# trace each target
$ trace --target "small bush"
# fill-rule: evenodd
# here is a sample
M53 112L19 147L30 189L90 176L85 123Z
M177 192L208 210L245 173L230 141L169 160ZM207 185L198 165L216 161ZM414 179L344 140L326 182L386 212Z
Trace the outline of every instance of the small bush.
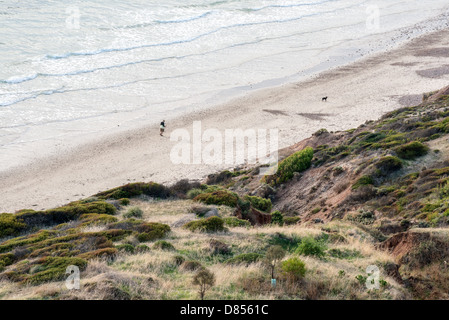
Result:
M231 253L231 250L228 245L223 242L213 239L212 238L209 242L209 247L213 255L214 254L219 254L226 255Z
M271 279L275 279L275 269L279 261L283 259L286 253L286 252L280 245L276 245L268 248L266 255L263 260L264 264L269 267L271 274Z
M108 225L108 230L109 228L111 232L114 229L134 231L138 233L136 236L137 240L141 242L151 241L165 237L171 230L169 226L164 224L158 223L149 223L134 219L128 219Z
M336 166L338 167L334 167L333 171L334 175L339 175L343 173L344 171L344 169L340 166Z
M237 217L224 217L223 220L225 224L226 225L230 227L250 227L251 225L251 223L249 221L236 218Z
M306 270L306 269L305 265L303 261L296 257L293 257L286 260L281 263L281 269L282 275L286 277L289 281L294 282L295 282L301 279L305 276Z
M205 190L203 190L199 188L196 188L189 190L186 195L187 198L189 199L193 199L199 195L205 192L203 191Z
M221 172L216 174L212 174L208 175L207 179L206 184L210 185L214 185L226 182L230 180L234 175L233 173L227 170Z
M292 236L288 236L284 234L280 233L276 233L272 235L271 235L268 241L269 244L274 246L278 245L281 246L284 250L291 251L294 249L296 249L298 244L301 243L301 239L294 235Z
M194 221L189 222L182 227L185 228L193 232L195 231L206 232L215 232L224 231L228 230L224 227L224 220L221 218L213 216L206 219L202 219Z
M146 245L144 244L140 244L135 247L135 251L138 253L144 253L150 251L150 248Z
M185 262L185 258L184 257L180 255L177 255L173 257L173 261L176 266L180 266L181 265Z
M128 253L132 253L130 254L134 253L135 249L131 244L123 244L116 246L117 250L122 251Z
M308 169L311 165L314 152L312 148L308 147L303 150L295 153L280 162L278 168L277 172L273 175L264 177L264 181L268 184L275 185L279 185L288 181L292 179L295 172L302 172Z
M441 244L431 240L426 240L421 242L420 242L418 246L412 249L410 253L406 254L402 259L401 263L406 263L409 267L413 269L417 268L421 268L441 259L444 256L445 252L442 248Z
M6 253L8 254L0 254L0 272L2 272L6 266L7 266L11 265L14 261L14 254L10 253Z
M46 257L38 260L36 265L31 275L26 275L24 281L25 282L35 285L40 284L46 282L54 281L58 281L66 278L66 268L71 265L77 266L83 271L87 265L87 261L83 259L79 258L65 257Z
M301 242L296 249L296 253L303 255L311 256L315 256L320 258L325 256L325 252L327 248L324 242L325 241L320 241L315 239L312 237L306 237L301 240Z
M329 133L327 129L323 128L319 130L312 134L312 135L317 137L322 135L325 134Z
M187 196L188 192L192 190L200 187L200 183L196 182L194 182L190 183L188 179L182 179L169 188L171 193L176 196L180 198L184 198Z
M272 213L271 216L272 219L271 220L273 224L277 224L281 226L284 224L284 219L282 213L280 211L276 211Z
M382 158L376 163L376 167L380 170L381 174L388 174L401 169L403 165L402 161L398 158L393 156L387 156Z
M16 214L17 219L22 219L27 226L44 224L43 225L59 224L78 219L81 215L90 213L114 215L116 211L115 206L104 201L98 201L83 203L80 201L75 201L65 206L53 209L42 211L25 210Z
M413 160L419 157L423 156L427 154L429 150L429 148L420 142L416 141L400 146L395 149L395 151L400 158L407 160Z
M82 221L82 226L101 225L117 222L119 220L115 217L110 215L104 214L97 214L93 213L91 214L84 214L80 216L79 220Z
M195 201L201 202L210 205L225 205L231 207L236 207L238 202L238 197L235 193L225 190L219 190L213 192L200 194L193 199Z
M332 257L340 259L345 259L350 260L363 257L360 252L361 251L356 250L342 249L344 250L336 249L330 249L328 252L328 254Z
M160 240L156 242L155 243L153 246L154 249L166 250L168 251L175 250L175 248L172 244L168 242L163 240Z
M365 202L374 198L377 196L377 192L375 188L371 185L365 185L359 187L355 190L353 190L352 194L351 194L349 199L355 202L360 202L365 201Z
M272 203L270 199L267 199L255 196L247 196L249 195L245 196L245 200L248 200L254 208L266 212L270 212L272 208Z
M352 186L352 189L355 190L363 186L372 185L374 184L374 181L372 177L368 175L365 175L358 179L356 183Z
M162 185L152 182L148 183L133 183L102 192L94 195L101 199L113 199L130 198L138 196L143 194L151 197L164 199L169 197L171 195L170 190L166 187Z
M348 220L351 221L365 225L371 225L375 222L376 218L376 217L373 211L361 211L359 214L350 216L347 217Z
M129 205L130 204L130 200L127 198L123 198L119 199L119 204L125 206Z
M289 225L293 225L298 224L301 220L301 218L297 217L284 217L283 220L284 224L288 226Z
M237 281L238 287L252 295L258 295L264 292L268 292L272 289L268 279L268 281L263 275L253 272L248 273L250 274L244 273Z
M19 233L27 228L27 226L23 221L23 220L17 218L15 215L7 213L3 213L1 214L0 215L0 237L15 235L19 234Z
M236 256L227 260L226 261L227 264L244 264L248 265L252 263L254 263L262 259L264 257L260 254L256 253L245 253Z
M201 299L202 300L204 300L205 293L215 284L215 276L213 273L206 269L202 269L194 276L192 284L199 286L199 288L198 292Z
M77 255L77 258L88 260L100 258L114 258L116 255L118 251L116 248L102 248L104 249L99 249L81 254Z
M123 217L126 218L134 218L132 217L138 218L142 218L143 214L143 211L138 207L133 207L129 209L128 209L126 213L123 214Z
M194 271L203 268L203 266L197 261L185 261L181 264L181 268L184 270L189 271Z

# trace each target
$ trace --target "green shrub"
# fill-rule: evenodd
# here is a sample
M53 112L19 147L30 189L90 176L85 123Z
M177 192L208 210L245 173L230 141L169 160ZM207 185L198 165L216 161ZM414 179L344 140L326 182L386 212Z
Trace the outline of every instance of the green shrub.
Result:
M129 244L123 244L116 246L117 250L122 251L133 254L135 250L135 247L133 245Z
M219 190L213 192L200 194L193 199L195 201L201 202L210 205L225 205L231 207L236 207L238 202L238 197L235 193L225 190Z
M180 266L181 265L185 262L185 258L184 257L180 255L177 255L173 257L173 261L176 266Z
M75 257L83 259L88 260L99 258L111 258L115 257L118 251L116 248L101 248L103 249L99 249L81 254L80 254Z
M372 177L368 175L365 175L358 179L356 183L352 186L352 189L355 190L363 186L369 185L373 185L374 183L374 181Z
M361 251L356 250L342 249L344 250L336 249L330 249L328 252L328 254L332 257L340 259L344 259L351 260L357 258L361 258L363 257L360 252Z
M133 232L130 230L123 230L117 229L114 229L110 230L101 231L94 233L90 233L90 235L95 236L95 235L99 236L103 236L112 241L119 241L123 239L127 236L131 234Z
M189 199L193 199L199 195L205 192L203 191L205 190L203 190L199 188L196 188L189 190L187 193L186 197Z
M288 226L289 225L293 225L298 224L301 220L301 218L297 217L284 217L283 220L284 224Z
M149 232L146 232L140 233L135 237L137 238L139 242L144 242L153 241L164 237L166 232L162 229L156 229Z
M47 239L52 236L56 232L46 230L42 230L34 234L19 237L10 239L0 244L0 253L3 253L11 250L17 247L24 246L30 244L39 242Z
M308 147L303 150L295 153L280 162L278 168L277 172L273 175L264 177L264 181L268 184L275 185L279 185L288 181L291 180L295 172L301 172L307 170L311 165L314 152L312 148Z
M256 262L262 259L264 257L260 254L256 253L245 253L236 256L225 261L227 262L224 263L231 264L244 264L248 265L252 263Z
M302 239L295 252L302 255L313 256L319 257L320 258L324 256L327 248L325 242L321 240L317 240L312 237L309 236Z
M156 242L155 243L153 246L154 249L166 250L171 251L171 250L175 250L175 248L172 244L168 242L163 240L160 240Z
M233 176L234 178L234 174L228 170L226 170L219 173L213 174L208 175L207 179L206 184L218 184L223 183L229 181Z
M400 146L394 149L398 156L403 159L408 160L413 160L419 157L423 156L427 154L429 150L429 148L420 142L416 141Z
M291 236L288 236L282 233L276 233L271 235L268 241L269 244L273 246L277 245L281 246L284 250L291 251L294 249L296 249L298 244L301 243L301 239L295 235Z
M140 244L135 247L137 253L142 253L150 251L150 249L147 245L143 244Z
M194 221L189 222L182 227L185 228L193 232L193 231L208 232L213 232L226 231L226 228L224 226L224 220L221 218L213 216L206 219L202 219Z
M195 285L199 286L199 288L198 292L201 300L204 300L204 298L206 291L210 289L215 283L215 276L213 273L206 269L202 269L198 271L198 272L194 277L192 283Z
M347 218L350 222L351 221L365 225L371 225L375 222L376 218L376 217L373 211L364 211L362 210L359 214L355 215L348 215Z
M133 208L129 208L126 213L123 214L123 217L126 218L134 218L132 217L138 218L142 218L143 214L143 211L138 207L131 207Z
M181 264L181 268L184 270L190 271L194 271L200 269L204 268L203 267L198 261L185 261Z
M127 198L123 198L119 199L119 204L125 206L129 205L130 204L130 200Z
M183 179L178 181L173 185L169 188L172 195L173 195L179 198L185 198L188 192L193 189L198 188L200 187L200 183L196 182L191 182L190 183L188 179Z
M277 224L281 226L284 224L284 219L282 213L280 211L276 211L271 214L271 218L272 224Z
M65 206L54 209L51 209L43 211L36 211L30 210L20 211L16 216L21 219L28 226L44 224L44 225L59 224L78 219L81 215L90 213L114 215L117 209L111 204L104 201L98 201L83 203L80 201L76 201Z
M84 226L97 225L107 224L116 222L119 220L115 217L110 215L104 214L99 214L93 213L91 214L84 214L80 216L79 220L82 221L82 225Z
M10 253L6 253L8 254L0 254L0 272L2 272L6 266L7 266L11 265L14 261L14 254Z
M274 245L276 246L272 246L267 249L266 254L263 260L264 264L268 267L271 273L271 279L275 279L275 271L276 267L278 264L278 262L284 258L286 254L286 251L279 245Z
M5 213L1 213L3 214L0 214L0 237L10 236L12 235L16 235L27 228L27 226L25 223L24 224L22 219L18 219L14 214Z
M171 230L169 226L164 224L151 222L149 223L134 219L129 219L108 225L108 229L132 230L138 233L136 236L137 240L141 242L151 241L165 237Z
M151 197L164 199L170 197L170 190L166 187L162 185L152 182L148 183L132 183L119 187L99 193L94 195L101 199L113 199L130 198L138 196L143 194Z
M255 196L250 196L246 195L244 200L248 200L254 208L266 212L270 212L272 208L272 203L270 199L267 199Z
M300 259L296 257L293 257L286 260L281 263L281 271L283 275L284 276L290 281L294 282L299 280L304 277L306 272L306 268L304 262L300 260Z
M387 156L382 158L376 163L376 167L379 169L382 174L388 174L401 169L403 165L402 161L398 158L393 156Z
M251 225L251 223L249 221L236 218L237 217L224 217L223 220L225 224L226 225L230 227L250 227Z
M67 257L46 257L37 261L37 262L31 275L26 275L24 281L25 282L35 285L40 284L46 282L54 281L58 281L66 278L66 268L71 265L78 266L80 270L84 270L87 265L87 261L83 259L79 258Z

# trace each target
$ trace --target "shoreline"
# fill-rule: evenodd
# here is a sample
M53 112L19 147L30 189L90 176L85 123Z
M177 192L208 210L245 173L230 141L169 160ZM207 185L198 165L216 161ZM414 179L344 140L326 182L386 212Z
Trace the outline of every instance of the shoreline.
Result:
M286 57L292 64L291 70L269 78L264 77L244 85L232 86L210 91L193 92L187 99L171 99L170 94L165 102L154 102L141 95L128 95L124 92L124 99L131 99L129 103L132 108L128 110L115 110L111 109L100 115L86 115L62 120L48 121L31 125L7 126L2 127L0 131L4 130L7 134L2 136L2 143L0 154L0 172L12 170L20 165L32 164L37 159L42 159L70 152L80 146L104 138L138 128L144 128L150 125L156 125L164 118L168 120L175 119L195 111L214 108L237 98L250 94L257 94L258 90L274 88L293 83L305 82L324 72L331 71L351 64L395 49L413 39L448 27L449 6L438 15L413 25L391 30L374 30L365 34L361 37L350 39L320 49L312 60L308 59L298 59L304 61L304 66L298 69L295 63L297 59L293 56ZM264 70L268 68L276 69L278 64L271 65L264 63L259 66ZM76 97L66 98L66 102L83 102ZM313 45L309 50L316 51ZM302 57L301 50L298 56Z
M98 192L131 182L150 181L168 184L183 178L200 179L208 174L226 168L201 165L173 165L169 159L170 150L175 143L169 141L169 134L175 128L185 128L191 131L193 121L202 120L203 129L216 128L222 131L227 128L280 128L279 149L295 144L323 127L331 131L340 131L355 127L368 120L375 120L384 114L401 106L400 102L414 104L422 93L439 89L449 84L449 72L445 71L449 63L449 49L443 50L449 46L449 36L445 30L420 36L392 50L364 58L353 63L314 75L308 80L267 88L259 89L209 109L202 109L169 120L165 139L158 136L158 126L153 125L138 129L133 129L91 142L60 155L47 157L0 173L2 198L0 212L12 212L22 209L47 209L89 196ZM327 103L321 102L321 97L326 95L330 97ZM307 117L307 114L323 114L319 118Z

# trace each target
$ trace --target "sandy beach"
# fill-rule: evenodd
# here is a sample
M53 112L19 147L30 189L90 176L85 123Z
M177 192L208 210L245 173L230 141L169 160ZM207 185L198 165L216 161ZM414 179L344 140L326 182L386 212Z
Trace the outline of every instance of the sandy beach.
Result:
M36 160L35 162L0 173L1 187L0 212L14 212L21 209L30 208L36 210L50 208L83 198L104 190L131 182L150 181L169 184L183 178L200 179L227 166L215 167L204 165L174 165L170 159L170 151L176 143L170 141L170 131L183 127L191 132L193 121L201 121L203 131L212 127L221 131L228 129L279 129L279 148L287 147L307 137L323 127L330 131L346 130L357 126L368 120L378 119L383 114L400 107L419 104L422 93L437 90L449 84L449 32L441 31L416 39L392 51L367 58L350 65L326 72L305 81L257 91L218 106L188 114L182 117L168 121L164 138L159 135L159 126L150 126L132 130L84 145L64 154ZM328 102L320 101L323 96L328 96Z

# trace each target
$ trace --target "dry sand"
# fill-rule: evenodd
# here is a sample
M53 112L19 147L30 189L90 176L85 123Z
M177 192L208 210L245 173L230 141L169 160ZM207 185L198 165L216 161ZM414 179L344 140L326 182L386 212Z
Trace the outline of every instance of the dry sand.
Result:
M321 128L336 131L354 128L368 120L375 120L385 113L404 105L413 105L419 103L421 93L437 90L449 84L449 32L441 31L417 39L395 50L364 59L351 65L323 73L307 81L261 90L233 100L225 104L203 111L194 112L167 123L166 137L160 137L157 125L134 130L84 145L69 153L44 159L0 173L0 212L11 212L26 208L39 209L50 208L89 196L103 190L136 181L152 181L168 184L182 178L200 179L220 168L203 165L174 165L170 159L170 151L175 144L168 137L174 128L185 128L191 131L193 121L202 120L202 129L217 128L222 132L226 129L279 128L279 148L287 147L305 138ZM324 95L329 97L327 103L320 100Z

